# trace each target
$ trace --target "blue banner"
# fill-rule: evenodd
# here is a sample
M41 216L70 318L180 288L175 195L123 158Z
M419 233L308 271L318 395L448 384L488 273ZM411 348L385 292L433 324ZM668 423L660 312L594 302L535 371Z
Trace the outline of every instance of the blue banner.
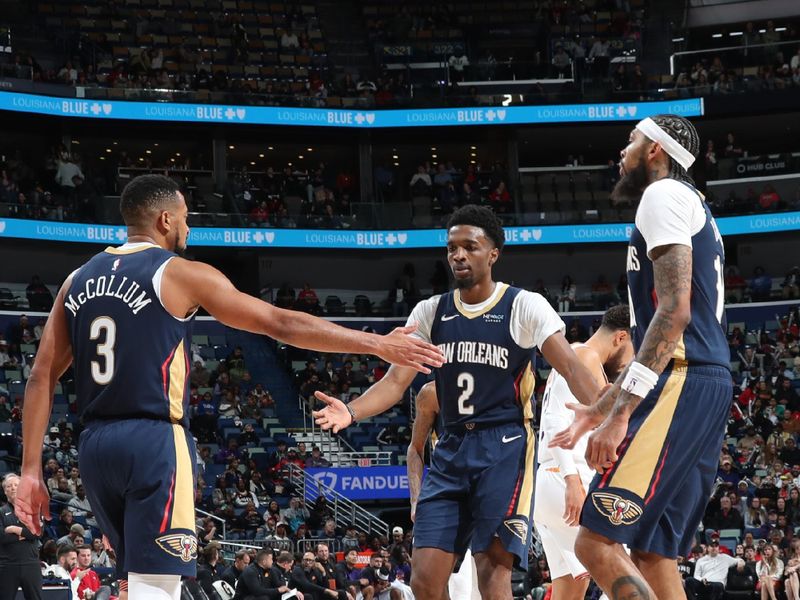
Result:
M11 92L0 92L0 110L5 110L55 116L110 119L212 123L338 127L364 129L379 128L434 126L461 126L576 122L605 122L637 120L660 113L670 113L688 117L702 116L705 112L702 98L680 100L615 104L595 104L425 109L391 110L348 110L313 108L267 107L102 100L66 99Z
M397 499L406 499L410 498L406 467L396 466L374 466L370 467L348 467L310 468L305 470L321 484L352 500Z
M437 229L393 231L278 229L231 228L196 228L191 229L188 245L200 247L250 247L342 249L367 249L440 248L446 244L446 229ZM18 219L0 220L0 237L69 242L98 243L113 245L124 243L127 235L125 226L98 225ZM632 229L632 224L609 223L528 227L505 227L506 245L538 245L628 242ZM780 213L717 218L717 223L722 235L740 235L781 232L800 229L800 212Z

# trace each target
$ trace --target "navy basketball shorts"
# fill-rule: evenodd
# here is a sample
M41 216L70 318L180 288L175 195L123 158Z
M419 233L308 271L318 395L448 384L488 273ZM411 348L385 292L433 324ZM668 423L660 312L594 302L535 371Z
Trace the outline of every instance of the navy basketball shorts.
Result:
M195 462L194 443L188 431L181 425L158 420L133 419L129 420L90 422L79 438L79 462L86 493L101 530L108 538L117 555L117 577L127 578L127 572L192 576L196 574L197 541L194 512Z
M417 507L413 541L415 548L436 548L462 556L468 547L476 554L486 551L495 537L499 538L506 550L515 555L517 563L526 564L530 542L535 469L535 436L530 424L511 423L485 428L450 430L443 435L435 447L430 468L424 480Z
M712 490L732 401L732 384L730 372L722 367L710 365L691 365L681 362L669 366L661 375L657 384L631 415L627 434L618 450L618 460L603 474L597 474L592 482L582 511L581 524L588 529L617 542L627 544L630 549L654 553L669 558L685 556L691 547Z

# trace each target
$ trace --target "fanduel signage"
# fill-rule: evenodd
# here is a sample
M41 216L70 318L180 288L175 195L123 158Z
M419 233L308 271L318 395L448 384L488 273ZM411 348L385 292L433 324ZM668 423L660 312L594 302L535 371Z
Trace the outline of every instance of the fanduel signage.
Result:
M0 110L5 110L55 116L88 118L235 124L340 127L359 129L434 126L514 125L542 123L631 121L662 113L670 113L688 117L702 116L704 112L703 99L695 99L617 104L588 104L570 105L384 110L348 110L313 108L270 107L100 100L68 99L12 92L0 92Z
M218 228L194 227L188 239L190 247L249 247L390 250L408 248L442 248L446 243L446 229L368 231L336 230ZM0 219L0 237L67 242L98 243L113 245L124 243L127 237L126 229L120 226L13 219ZM506 245L545 245L587 243L624 243L629 240L633 224L610 223L529 227L505 227ZM800 212L777 213L718 218L717 223L722 235L739 235L769 233L800 229Z
M407 472L406 467L394 466L374 467L365 467L342 468L338 467L324 468L310 468L306 470L320 485L333 490L352 500L389 499L409 499L409 492Z

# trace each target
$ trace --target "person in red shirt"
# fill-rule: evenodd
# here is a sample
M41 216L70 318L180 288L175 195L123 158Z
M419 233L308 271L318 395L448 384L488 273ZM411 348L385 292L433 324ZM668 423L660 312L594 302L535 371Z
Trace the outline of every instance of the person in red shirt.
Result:
M110 596L110 587L101 585L100 579L96 572L90 568L91 562L91 547L86 546L78 549L77 556L77 566L71 571L70 575L73 581L79 582L77 588L76 596L77 600L107 600Z
M781 199L774 187L769 183L759 197L759 204L762 210L774 210L778 209Z
M511 197L507 189L504 181L500 181L497 186L489 195L489 203L496 212L504 213L510 211L511 203Z

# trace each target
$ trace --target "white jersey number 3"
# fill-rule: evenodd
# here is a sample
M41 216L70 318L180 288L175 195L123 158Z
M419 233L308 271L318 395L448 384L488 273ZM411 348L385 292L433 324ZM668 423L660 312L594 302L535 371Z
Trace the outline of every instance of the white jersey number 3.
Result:
M474 412L474 406L466 403L468 401L474 391L474 378L472 374L465 372L461 372L457 378L457 386L462 392L458 399L458 406L459 414L464 415L472 415Z
M91 373L94 380L98 385L106 385L111 381L114 371L114 350L116 338L116 324L112 318L105 316L96 318L91 324L90 329L90 339L94 341L104 337L102 342L97 345L97 355L103 359L102 362L94 361L91 362Z

